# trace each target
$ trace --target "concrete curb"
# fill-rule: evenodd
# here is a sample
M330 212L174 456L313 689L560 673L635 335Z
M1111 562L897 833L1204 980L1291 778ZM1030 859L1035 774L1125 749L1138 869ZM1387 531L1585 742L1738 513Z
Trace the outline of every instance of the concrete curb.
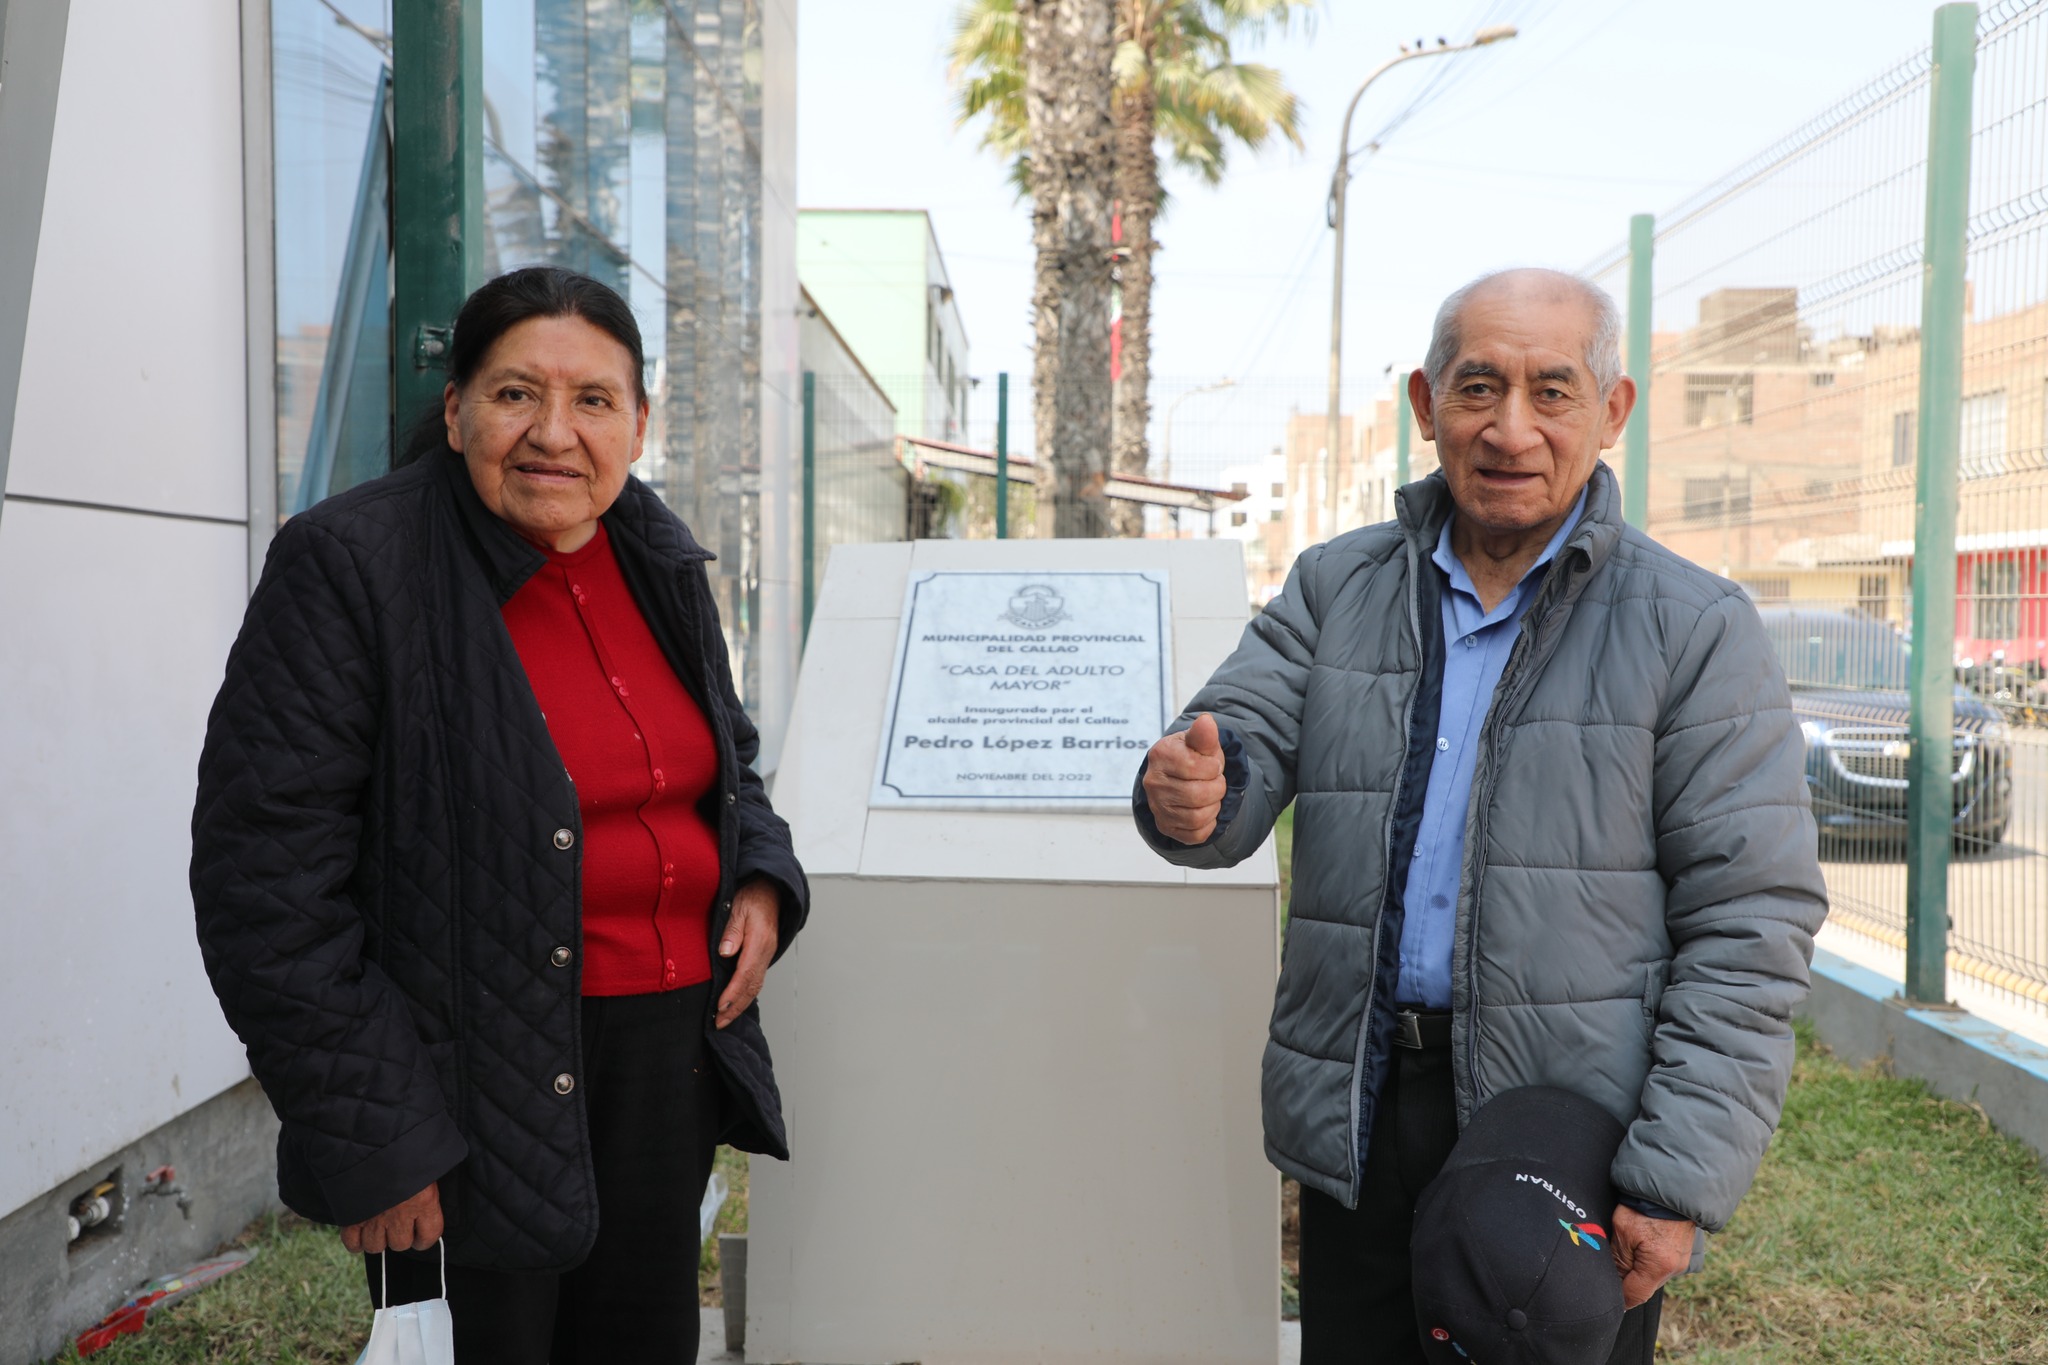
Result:
M2027 1145L2048 1165L2048 1046L1999 1027L1965 1011L1906 1007L1899 998L1900 983L1824 950L1814 952L1811 993L1800 1013L1813 1021L1819 1037L1853 1066L1884 1057L1898 1074L1923 1080L1937 1096L1979 1105L1997 1128Z

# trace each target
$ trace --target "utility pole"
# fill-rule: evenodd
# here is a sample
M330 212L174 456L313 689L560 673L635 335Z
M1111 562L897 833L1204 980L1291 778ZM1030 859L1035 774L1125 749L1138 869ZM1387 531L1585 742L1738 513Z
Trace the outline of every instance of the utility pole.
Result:
M1324 461L1326 483L1324 540L1337 533L1338 484L1346 199L1351 155L1350 134L1353 116L1362 96L1374 81L1397 65L1416 59L1460 53L1516 37L1518 30L1514 25L1495 25L1480 28L1470 40L1456 44L1442 43L1434 48L1405 49L1373 70L1359 86L1347 106L1342 125L1340 148L1326 210L1326 219L1334 234L1331 337L1329 359L1329 384ZM1378 150L1376 143L1367 150Z

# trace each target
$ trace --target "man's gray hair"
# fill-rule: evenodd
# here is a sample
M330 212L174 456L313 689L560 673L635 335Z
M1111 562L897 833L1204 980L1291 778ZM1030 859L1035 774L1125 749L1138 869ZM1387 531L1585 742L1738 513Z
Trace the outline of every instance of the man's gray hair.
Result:
M1623 374L1619 345L1623 325L1616 305L1603 289L1582 277L1562 271L1508 269L1482 275L1448 295L1437 312L1423 370L1431 391L1436 391L1463 343L1458 325L1463 307L1475 293L1509 275L1525 273L1543 275L1580 296L1593 315L1594 322L1584 359L1603 398Z

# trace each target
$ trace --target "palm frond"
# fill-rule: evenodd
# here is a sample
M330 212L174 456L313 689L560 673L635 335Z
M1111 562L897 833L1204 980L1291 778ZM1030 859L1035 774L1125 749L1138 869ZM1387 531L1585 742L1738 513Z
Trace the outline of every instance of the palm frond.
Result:
M989 118L978 145L1011 162L1010 178L1021 196L1028 192L1029 176L1025 154L1028 138L1022 34L1013 0L965 0L956 12L950 52L949 78L955 87L956 128L984 115Z
M1204 7L1215 12L1218 27L1226 32L1245 34L1257 40L1270 28L1286 34L1298 17L1307 34L1312 37L1317 0L1181 0L1185 4Z
M1139 42L1127 38L1117 43L1112 61L1112 76L1116 89L1127 90L1143 82L1147 75L1147 57Z
M1171 159L1179 166L1196 174L1209 185L1219 184L1225 165L1225 156L1221 133L1215 123L1191 111L1185 105L1167 102L1163 97L1156 108L1155 127Z
M949 46L951 61L949 73L956 81L963 72L973 67L1021 69L1023 61L1022 29L1016 14L1014 0L964 0L955 15L953 36Z
M1299 103L1277 69L1258 63L1235 63L1214 67L1200 73L1191 93L1191 104L1254 150L1276 131L1299 149L1303 147L1299 126Z

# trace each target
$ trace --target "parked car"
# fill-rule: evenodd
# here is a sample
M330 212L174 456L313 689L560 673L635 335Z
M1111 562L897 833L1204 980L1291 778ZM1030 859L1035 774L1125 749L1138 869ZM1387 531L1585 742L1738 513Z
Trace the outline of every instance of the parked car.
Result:
M1759 614L1787 675L1807 751L1806 779L1823 841L1889 844L1904 853L1907 809L1909 646L1889 624L1856 612L1766 607ZM1986 849L2003 841L2011 818L2013 753L2001 711L1961 686L1955 687L1951 772L1955 845L1963 851Z

